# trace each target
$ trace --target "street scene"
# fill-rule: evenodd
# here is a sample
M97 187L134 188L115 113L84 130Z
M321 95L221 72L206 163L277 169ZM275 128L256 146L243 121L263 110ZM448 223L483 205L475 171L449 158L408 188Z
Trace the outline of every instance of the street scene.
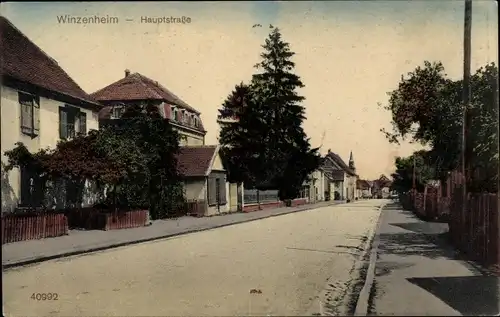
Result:
M371 200L352 204L324 207L182 236L70 258L45 262L35 266L8 271L3 277L5 310L15 316L80 316L103 315L129 316L136 315L174 316L301 315L332 311L336 314L343 314L348 309L347 294L355 265L369 246L384 200ZM59 295L58 301L32 302L29 296L41 290ZM325 297L317 298L323 290L328 292Z
M1 101L2 288L4 316L391 316L398 315L457 316L475 315L498 316L500 312L500 250L498 90L498 15L495 1L379 1L223 2L5 3L0 19Z

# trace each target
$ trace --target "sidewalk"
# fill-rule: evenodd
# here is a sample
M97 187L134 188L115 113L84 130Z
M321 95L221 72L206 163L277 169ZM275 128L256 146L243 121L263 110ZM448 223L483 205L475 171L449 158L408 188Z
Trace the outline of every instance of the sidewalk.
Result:
M458 252L448 244L447 238L448 224L424 222L416 218L411 212L403 211L398 204L390 204L384 210L381 218L377 237L374 244L377 256L370 264L370 270L374 270L374 276L373 283L369 289L368 315L430 315L439 316L482 315L495 315L499 314L500 298L500 278L481 273L470 264L461 260Z
M133 244L165 238L188 233L212 229L240 223L296 212L339 204L337 200L293 207L287 207L268 209L246 213L235 213L218 216L197 218L193 217L183 217L176 219L154 221L151 226L137 228L106 231L94 230L90 231L78 230L71 230L69 235L60 237L37 240L24 241L6 244L2 246L2 263L3 269L40 262L57 258L97 251Z

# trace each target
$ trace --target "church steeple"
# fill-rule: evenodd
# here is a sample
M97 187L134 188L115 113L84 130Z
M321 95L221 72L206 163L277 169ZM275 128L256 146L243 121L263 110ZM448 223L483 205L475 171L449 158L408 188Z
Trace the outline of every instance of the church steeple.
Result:
M356 170L354 161L353 156L352 150L350 153L349 164L349 168L355 171Z

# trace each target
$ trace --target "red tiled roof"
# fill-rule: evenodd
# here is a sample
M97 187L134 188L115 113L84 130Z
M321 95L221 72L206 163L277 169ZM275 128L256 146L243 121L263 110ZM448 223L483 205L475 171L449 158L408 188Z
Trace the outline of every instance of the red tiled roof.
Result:
M92 98L58 65L58 63L44 52L9 21L4 17L0 17L0 46L2 51L1 66L1 72L2 76L8 76L17 80L24 82L67 96L75 98L94 105L100 105Z
M333 152L329 152L327 155L327 157L329 157L333 160L347 173L352 176L356 175L355 171L354 171L351 169L349 167L342 159L339 155Z
M181 147L179 153L177 157L178 163L178 170L181 175L187 177L206 176L210 169L214 157L217 153L217 146L213 145L209 146L193 146Z
M190 106L166 88L158 83L158 82L138 73L133 73L91 94L94 99L101 101L114 101L147 100L162 100L172 104L191 111L197 114L201 114L197 110Z

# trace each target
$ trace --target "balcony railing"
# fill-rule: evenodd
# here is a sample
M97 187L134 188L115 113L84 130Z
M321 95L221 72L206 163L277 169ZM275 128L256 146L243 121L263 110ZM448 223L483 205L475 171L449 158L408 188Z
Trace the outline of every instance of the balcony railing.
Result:
M217 118L217 122L220 123L235 123L239 121L239 118L235 116L228 117L218 116Z

